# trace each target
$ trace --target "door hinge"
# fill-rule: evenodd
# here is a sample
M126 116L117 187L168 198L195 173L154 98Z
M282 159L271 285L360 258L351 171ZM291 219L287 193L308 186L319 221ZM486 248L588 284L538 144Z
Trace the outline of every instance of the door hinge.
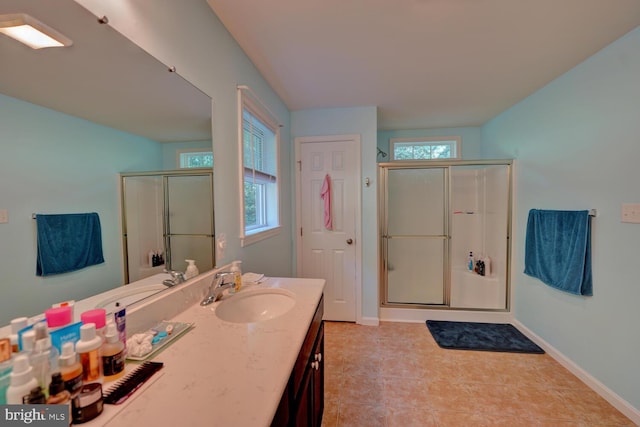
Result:
M298 161L297 161L299 168L300 173L302 170L302 161L300 160Z
M300 235L302 238L303 234L303 229L301 226L300 231Z

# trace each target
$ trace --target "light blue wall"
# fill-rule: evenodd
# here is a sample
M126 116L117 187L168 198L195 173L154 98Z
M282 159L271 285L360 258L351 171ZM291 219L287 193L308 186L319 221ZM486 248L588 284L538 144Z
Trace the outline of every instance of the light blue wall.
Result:
M378 319L378 303L377 250L378 244L377 237L377 215L363 214L377 211L376 192L377 169L376 162L377 124L377 107L356 107L354 108L342 108L293 111L291 115L291 129L292 141L295 137L352 134L359 134L361 138L361 166L362 176L360 182L361 187L362 225L362 273L362 317ZM371 184L368 188L363 184L366 177L370 178Z
M387 154L387 157L377 156L377 162L386 162L390 161L390 138L417 138L428 137L451 136L461 136L462 140L462 157L464 160L477 159L481 158L481 127L459 127L457 128L416 129L412 130L393 130L379 131L378 136L377 147Z
M120 220L119 171L155 170L161 167L162 153L160 145L153 141L98 125L0 94L0 209L8 209L9 222L0 225L0 325L8 324L12 318L40 313L53 303L69 299L80 299L124 284ZM43 277L36 277L36 225L31 213L74 213L95 211L100 215L105 263L67 274Z
M244 269L272 275L289 276L292 271L292 229L291 202L292 186L289 133L289 111L227 31L204 0L156 0L152 2L145 0L126 0L115 2L105 2L101 0L75 0L98 16L107 15L112 26L166 65L175 66L178 73L212 98L213 146L215 163L214 174L214 189L216 234L225 233L228 246L220 263L226 263L234 259L242 259ZM244 248L240 246L239 234L240 230L239 212L240 208L237 99L236 90L237 85L248 85L282 124L281 135L280 177L281 185L281 221L285 226L279 235Z
M640 408L640 371L638 367L640 311L639 251L640 225L621 223L621 203L640 202L640 56L640 29L636 29L534 94L487 123L482 132L484 155L490 157L516 157L516 204L513 267L514 314L517 319L636 408ZM522 273L527 213L532 208L555 209L597 209L598 215L592 222L593 297L579 297L557 291Z

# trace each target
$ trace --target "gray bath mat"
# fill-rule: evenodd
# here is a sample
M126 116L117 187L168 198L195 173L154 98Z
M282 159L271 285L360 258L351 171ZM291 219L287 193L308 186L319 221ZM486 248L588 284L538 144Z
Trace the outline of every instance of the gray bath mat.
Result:
M511 324L443 321L427 320L426 323L429 330L440 347L451 349L488 351L544 354L544 350L534 343Z

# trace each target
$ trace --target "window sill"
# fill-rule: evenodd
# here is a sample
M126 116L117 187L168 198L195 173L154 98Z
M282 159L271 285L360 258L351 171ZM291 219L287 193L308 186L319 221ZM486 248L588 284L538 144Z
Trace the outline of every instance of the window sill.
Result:
M274 236L280 233L282 226L276 226L274 227L268 228L256 231L252 233L248 233L241 238L241 248L258 242Z

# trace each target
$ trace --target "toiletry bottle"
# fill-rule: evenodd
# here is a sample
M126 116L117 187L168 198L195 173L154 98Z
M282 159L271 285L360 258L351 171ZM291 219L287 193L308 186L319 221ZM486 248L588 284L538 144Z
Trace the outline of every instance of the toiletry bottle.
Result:
M29 357L29 361L33 370L33 374L36 379L39 386L48 391L48 387L50 382L51 368L51 364L49 358L49 354L46 350L46 344L43 339L36 341L35 346Z
M95 323L89 323L81 326L81 338L76 344L76 351L79 356L83 371L82 379L84 384L95 382L102 383L103 379L101 353L102 339L96 335Z
M21 403L28 404L45 404L47 399L43 390L40 386L36 386L31 390L29 394L23 397L23 402Z
M489 256L485 256L484 261L483 259L484 263L485 276L491 276L491 260Z
M68 342L63 344L62 351L59 361L59 367L62 378L64 382L65 389L70 392L71 396L74 396L78 394L83 384L82 366L78 360L74 347L74 343Z
M49 396L46 401L47 404L64 405L68 405L68 416L69 424L70 426L72 421L71 402L71 394L65 388L64 381L60 372L55 372L52 376L51 382L49 388Z
M84 311L81 315L81 320L83 324L88 324L92 323L95 325L96 335L104 341L105 328L106 322L106 310L101 308L100 309L96 309Z
M148 262L150 267L153 267L154 265L154 255L153 251L150 251L148 254Z
M52 346L51 339L46 326L45 322L40 322L34 325L36 340L34 349L30 357L30 362L34 370L34 375L38 381L39 385L43 390L45 394L48 394L48 389L51 378L51 373L58 370L59 354L56 348Z
M125 359L124 347L119 337L116 325L114 322L110 322L107 326L107 330L105 338L106 340L102 347L102 361L104 381L112 381L124 375Z
M127 337L126 336L126 307L121 307L119 302L116 302L116 311L114 314L114 319L118 332L119 338L123 345L125 357L126 357L126 353L127 349L126 344Z
M21 341L21 345L20 352L25 354L29 354L34 350L36 338L34 329L30 329L22 334Z
M10 341L13 353L19 353L18 336L18 332L22 329L28 326L28 321L27 317L19 317L11 320L11 328Z
M80 392L76 397L72 399L72 419L74 424L79 424L87 422L97 417L103 412L104 404L102 394L102 385L98 383L91 383L83 385Z
M11 383L6 392L6 398L7 404L23 404L23 397L28 396L30 392L33 388L38 387L38 382L33 374L33 369L30 365L28 356L24 354L21 354L15 357L13 365L13 370L10 375L11 379Z
M64 381L60 372L55 372L52 376L51 382L49 388L49 397L46 403L51 404L66 404L70 403L70 398L71 394L66 390L64 385Z
M469 271L473 271L474 269L474 261L473 252L471 251L470 250L469 254L467 267Z
M50 329L63 327L72 323L72 308L68 306L52 308L45 310L45 316L47 323L48 328Z
M199 271L196 265L195 264L195 260L192 260L189 259L185 260L188 264L187 268L185 272L185 278L188 279L192 278L198 275Z
M0 405L6 404L6 392L11 382L11 374L13 362L11 357L13 353L11 352L10 343L10 339L6 338L0 340L3 343L8 347L1 352L0 353Z
M233 292L239 292L242 286L242 274L241 270L240 265L242 261L233 261L232 264L232 268L231 266L230 271L233 275L234 284L232 288Z

